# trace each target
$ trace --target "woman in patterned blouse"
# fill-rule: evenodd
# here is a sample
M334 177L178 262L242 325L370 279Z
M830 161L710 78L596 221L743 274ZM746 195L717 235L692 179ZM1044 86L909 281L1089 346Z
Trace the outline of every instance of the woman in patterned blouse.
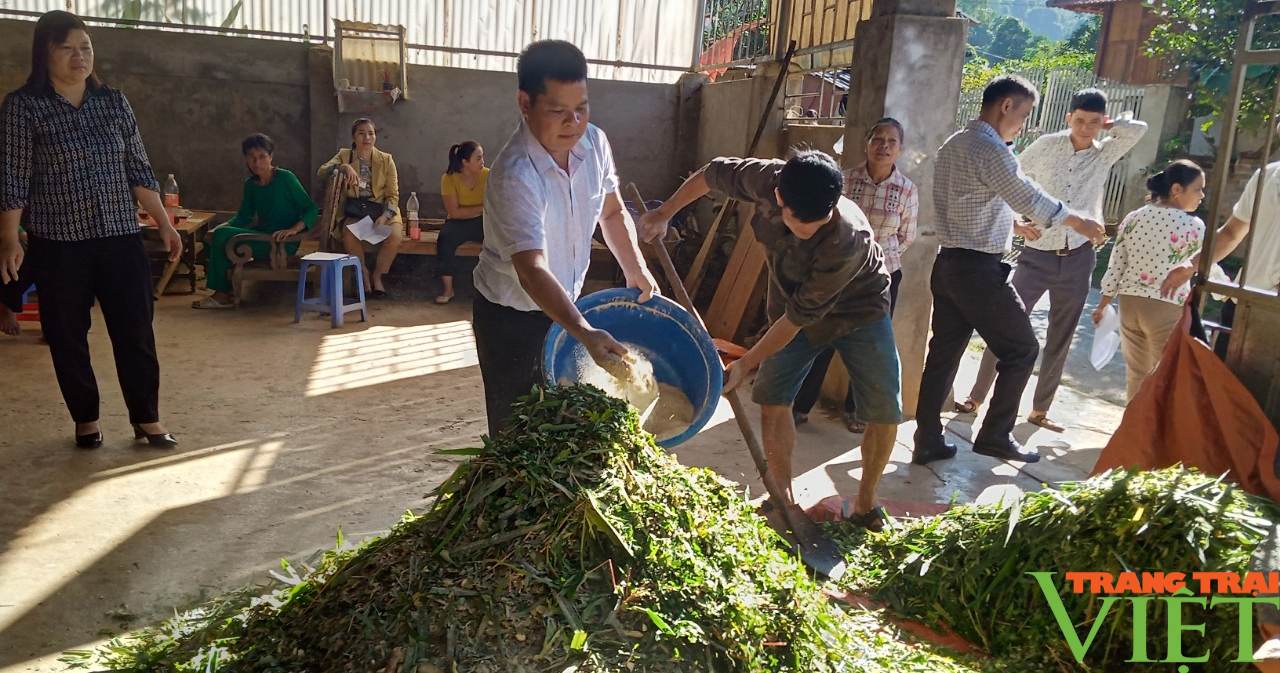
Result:
M377 135L374 121L362 117L352 123L352 147L342 149L319 169L318 175L326 178L336 173L340 173L348 184L343 203L344 218L340 232L334 232L341 240L346 252L361 259L365 289L374 299L387 297L382 278L390 269L403 239L403 222L399 210L398 172L392 155L375 148ZM391 225L391 233L380 245L372 275L364 264L365 257L363 243L346 227L361 220L365 216L378 225Z
M135 201L155 220L171 261L181 254L181 242L167 215L129 103L120 91L103 85L95 74L92 44L83 21L66 11L50 11L38 20L34 33L31 71L25 85L7 95L0 107L0 131L4 139L0 187L0 283L13 279L24 260L17 233L21 222L29 237L28 252L39 292L41 323L64 399L74 421L76 446L94 449L102 444L99 391L91 364L88 337L93 300L99 302L114 352L117 373L136 439L147 439L152 446L171 447L178 443L160 422L158 407L160 375L152 324L154 305L149 263L140 232Z
M1178 160L1147 180L1151 203L1129 214L1122 223L1101 284L1102 298L1092 317L1095 324L1101 321L1105 309L1115 297L1120 296L1121 343L1127 369L1127 396L1131 400L1149 374L1156 368L1167 340L1181 317L1190 289L1186 283L1168 298L1161 295L1161 282L1172 269L1180 265L1199 250L1205 230L1205 223L1193 214L1204 198L1205 177L1202 169L1192 161Z

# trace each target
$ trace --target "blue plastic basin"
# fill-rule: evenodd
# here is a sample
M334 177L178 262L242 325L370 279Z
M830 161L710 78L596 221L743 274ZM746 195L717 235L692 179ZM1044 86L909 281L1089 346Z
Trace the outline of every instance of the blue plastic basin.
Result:
M657 295L644 304L638 303L639 291L633 288L616 288L593 293L578 300L575 305L593 327L607 331L617 340L642 353L652 363L656 381L676 386L687 395L693 407L693 422L685 432L661 442L661 446L668 448L676 446L697 434L712 417L722 393L723 369L712 339L695 317L671 300ZM555 385L563 379L577 380L577 362L588 356L584 347L557 324L553 324L545 340L543 354L543 369L547 385Z

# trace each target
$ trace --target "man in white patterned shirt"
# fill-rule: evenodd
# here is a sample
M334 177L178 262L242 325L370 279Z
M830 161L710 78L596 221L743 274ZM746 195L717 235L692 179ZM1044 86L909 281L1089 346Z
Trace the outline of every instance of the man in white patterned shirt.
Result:
M1064 203L1043 191L1020 171L1009 147L1038 100L1036 88L1020 76L1004 75L993 79L985 86L980 117L949 138L938 151L934 180L934 200L937 213L937 234L941 247L930 278L934 302L931 337L917 405L917 425L913 463L922 464L955 456L956 448L943 439L940 415L944 400L949 397L959 363L976 328L996 357L998 374L991 406L973 444L974 452L1006 460L1036 462L1040 455L1024 451L1011 434L1016 419L1020 395L1030 377L1040 347L1022 303L1008 281L1011 267L1002 260L1012 246L1015 211L1028 216L1045 230L1068 226L1096 243L1104 239L1102 224L1072 213Z
M1064 428L1047 416L1056 395L1073 337L1086 301L1097 259L1094 245L1083 235L1064 227L1041 231L1037 226L1016 226L1026 243L1018 259L1011 283L1029 313L1047 292L1050 303L1049 321L1029 423L1060 433ZM1102 222L1105 187L1113 165L1135 146L1148 128L1144 122L1124 118L1112 121L1106 114L1107 98L1101 90L1090 88L1078 92L1071 98L1067 129L1039 137L1017 157L1022 172L1069 207L1092 219ZM975 414L990 390L996 374L996 357L989 351L983 354L980 371L967 401L956 405L957 411ZM1109 137L1098 139L1101 130L1111 131Z

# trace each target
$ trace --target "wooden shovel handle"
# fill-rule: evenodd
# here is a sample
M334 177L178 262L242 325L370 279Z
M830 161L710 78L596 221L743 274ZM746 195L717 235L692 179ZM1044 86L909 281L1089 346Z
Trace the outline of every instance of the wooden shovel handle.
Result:
M702 319L697 311L678 274L663 241L659 240L651 243L642 240L640 244L649 246L659 261L677 302L701 323ZM646 214L648 210L634 183L628 183L625 189L626 196L631 199L636 208L641 214Z
M783 498L783 493L776 484L768 467L766 456L749 422L748 417L736 389L724 393L730 404L741 432L766 489L772 499L781 506L792 530L797 530L795 523L791 521L792 512L788 508L781 505L789 501ZM662 241L650 244L660 262L679 303L701 322L701 318L689 297ZM641 214L649 212L634 183L628 183L625 189L627 195Z

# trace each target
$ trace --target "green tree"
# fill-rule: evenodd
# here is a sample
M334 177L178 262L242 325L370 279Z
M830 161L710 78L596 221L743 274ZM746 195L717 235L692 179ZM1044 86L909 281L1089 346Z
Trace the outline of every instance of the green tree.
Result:
M1168 63L1168 74L1175 78L1185 78L1190 87L1193 103L1191 112L1195 116L1212 115L1216 120L1224 114L1237 43L1241 28L1245 0L1159 0L1159 5L1147 0L1146 4L1165 17L1166 21L1154 29L1146 44L1147 53ZM1265 122L1277 76L1276 67L1250 67L1246 77L1239 118L1242 130L1255 130ZM1280 17L1272 16L1260 20L1252 49L1280 48Z
M1050 14L1044 15L1028 10L1024 13L1029 20L1036 21L1041 30L1033 30L1026 20L1015 15L993 10L987 0L960 0L957 7L977 23L970 26L968 45L981 56L993 64L1008 60L1021 60L1059 43L1045 36L1046 32L1065 34L1056 22L1059 18L1053 12L1068 13L1042 8Z
M1093 55L1097 53L1102 17L1094 15L1081 22L1076 27L1064 41L1061 48L1063 53L1072 52Z
M991 78L1001 74L1012 73L1021 74L1046 72L1057 69L1070 69L1091 72L1094 66L1094 54L1084 54L1068 51L1060 53L1049 47L1035 52L1023 59L1002 61L994 63L980 56L969 59L964 65L961 90L965 93L981 90ZM1042 85L1043 81L1035 84Z
M1036 46L1047 40L1042 36L1034 35L1021 20L1010 16L1005 16L996 22L991 30L992 38L988 51L992 57L1007 59L1021 59L1030 51L1034 50Z

